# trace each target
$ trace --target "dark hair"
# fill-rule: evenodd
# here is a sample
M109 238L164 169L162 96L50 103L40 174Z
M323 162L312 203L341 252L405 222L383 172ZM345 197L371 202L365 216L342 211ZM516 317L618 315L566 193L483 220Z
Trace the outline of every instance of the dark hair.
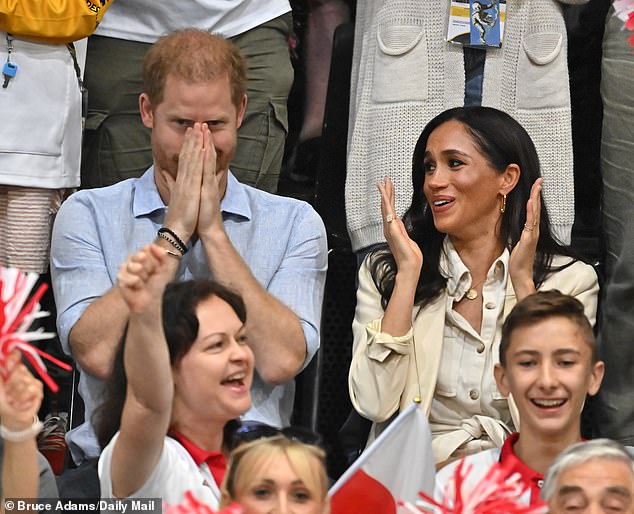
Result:
M167 285L163 294L162 307L163 327L168 348L172 367L176 367L191 348L198 334L199 326L196 310L199 304L205 300L215 296L229 304L242 323L246 323L246 309L242 298L236 293L212 280L191 280L182 282L173 282ZM112 375L107 384L104 403L93 414L93 424L100 446L104 448L119 428L127 387L123 356L127 330L127 326L116 354ZM229 422L225 428L225 435L235 430L237 424Z
M183 282L174 282L167 285L163 298L163 327L170 354L170 361L173 367L178 365L183 356L190 350L198 334L199 324L196 314L196 309L201 302L211 297L215 296L228 303L243 324L246 322L246 309L242 298L234 292L212 280L191 280Z
M488 107L460 107L444 111L429 122L421 133L414 150L412 164L412 178L413 192L412 203L403 216L403 221L410 237L421 247L424 259L415 294L415 305L425 306L436 298L446 286L447 279L440 273L440 258L445 235L436 229L432 213L425 196L423 188L425 177L424 157L429 137L436 128L449 121L460 122L491 166L501 173L511 164L517 164L521 170L518 182L514 188L507 196L505 213L501 217L500 237L510 251L519 241L526 219L526 206L533 183L541 176L538 155L532 140L524 128L511 116L499 110ZM561 270L571 264L555 268L551 266L553 255L559 254L577 258L570 249L559 244L552 236L548 214L542 201L537 252L534 267L534 280L537 288L550 273ZM385 309L392 294L397 270L394 258L388 248L383 248L370 255L369 265L376 286L382 297L382 304Z
M506 354L510 345L513 332L519 328L534 324L553 317L561 317L569 320L577 326L591 350L591 359L594 364L598 360L596 344L592 326L585 313L583 304L574 297L564 294L557 290L548 290L534 293L526 297L516 304L509 314L503 324L499 352L499 360L502 366L506 366Z

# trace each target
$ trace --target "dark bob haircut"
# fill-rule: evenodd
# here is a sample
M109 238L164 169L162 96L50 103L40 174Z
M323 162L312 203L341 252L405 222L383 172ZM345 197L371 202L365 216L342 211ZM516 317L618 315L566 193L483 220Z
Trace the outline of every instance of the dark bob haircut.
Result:
M242 298L236 293L212 280L190 280L190 281L170 283L166 288L163 298L163 327L169 351L171 363L173 367L177 366L182 358L191 348L198 334L199 324L196 314L196 309L202 301L215 296L228 303L243 324L246 322L246 309Z
M173 282L167 285L164 292L162 304L162 322L172 367L176 367L191 348L198 335L199 323L196 313L197 308L200 303L212 297L217 297L229 304L232 309L243 324L246 322L246 309L241 296L213 280L190 280L182 282ZM106 446L119 428L127 386L123 357L127 328L115 357L113 373L108 383L104 402L93 415L93 425L102 449ZM235 430L235 424L229 423L225 430L231 431Z

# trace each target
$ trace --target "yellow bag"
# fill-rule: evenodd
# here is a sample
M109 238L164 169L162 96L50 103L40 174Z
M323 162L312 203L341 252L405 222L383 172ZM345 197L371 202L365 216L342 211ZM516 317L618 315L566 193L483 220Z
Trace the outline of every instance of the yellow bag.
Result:
M17 36L48 43L66 43L78 40L90 35L95 31L105 12L113 0L0 0L0 31L7 32Z

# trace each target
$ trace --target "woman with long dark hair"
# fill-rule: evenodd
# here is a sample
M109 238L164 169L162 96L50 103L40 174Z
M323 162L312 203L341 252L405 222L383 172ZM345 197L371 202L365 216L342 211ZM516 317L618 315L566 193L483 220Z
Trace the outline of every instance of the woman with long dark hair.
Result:
M577 298L584 304L587 316L594 324L599 283L592 267L577 260L570 251L551 236L547 210L542 206L539 162L535 147L526 130L509 115L490 107L463 107L442 112L425 127L414 149L412 179L414 193L411 205L401 220L394 210L394 190L389 177L380 185L384 233L389 248L370 253L360 268L356 315L353 323L354 345L348 385L353 405L360 414L375 422L370 438L374 438L395 413L416 400L429 415L436 463L501 444L508 433L518 425L512 404L498 392L493 377L503 320L516 302L539 289L558 289Z
M167 260L175 258L154 244L126 259L118 275L118 288L130 311L123 352L126 385L122 411L115 408L101 412L100 437L105 443L113 432L112 427L119 425L118 431L105 448L98 462L102 498L161 498L172 505L183 502L185 492L190 491L201 501L216 509L220 499L220 486L225 470L225 428L251 406L250 389L255 361L245 333L246 312L241 297L213 281L193 281L168 284L173 274L173 267Z

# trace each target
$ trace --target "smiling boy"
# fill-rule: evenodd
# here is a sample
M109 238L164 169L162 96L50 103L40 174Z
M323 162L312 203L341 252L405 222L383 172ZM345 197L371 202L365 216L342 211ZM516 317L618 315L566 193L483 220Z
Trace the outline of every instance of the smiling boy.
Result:
M570 445L581 440L580 427L580 415L587 395L596 395L604 373L604 363L598 360L592 328L584 313L583 305L572 297L553 290L530 295L517 304L507 318L503 326L499 354L499 363L494 368L495 379L500 392L515 402L521 422L521 431L510 435L503 446L466 457L466 463L473 466L467 481L474 483L484 476L489 467L496 462L506 465L510 475L518 472L529 489L521 499L529 504L538 503L544 474L554 459ZM439 470L436 479L435 498L442 499L446 485L454 473L457 461Z

